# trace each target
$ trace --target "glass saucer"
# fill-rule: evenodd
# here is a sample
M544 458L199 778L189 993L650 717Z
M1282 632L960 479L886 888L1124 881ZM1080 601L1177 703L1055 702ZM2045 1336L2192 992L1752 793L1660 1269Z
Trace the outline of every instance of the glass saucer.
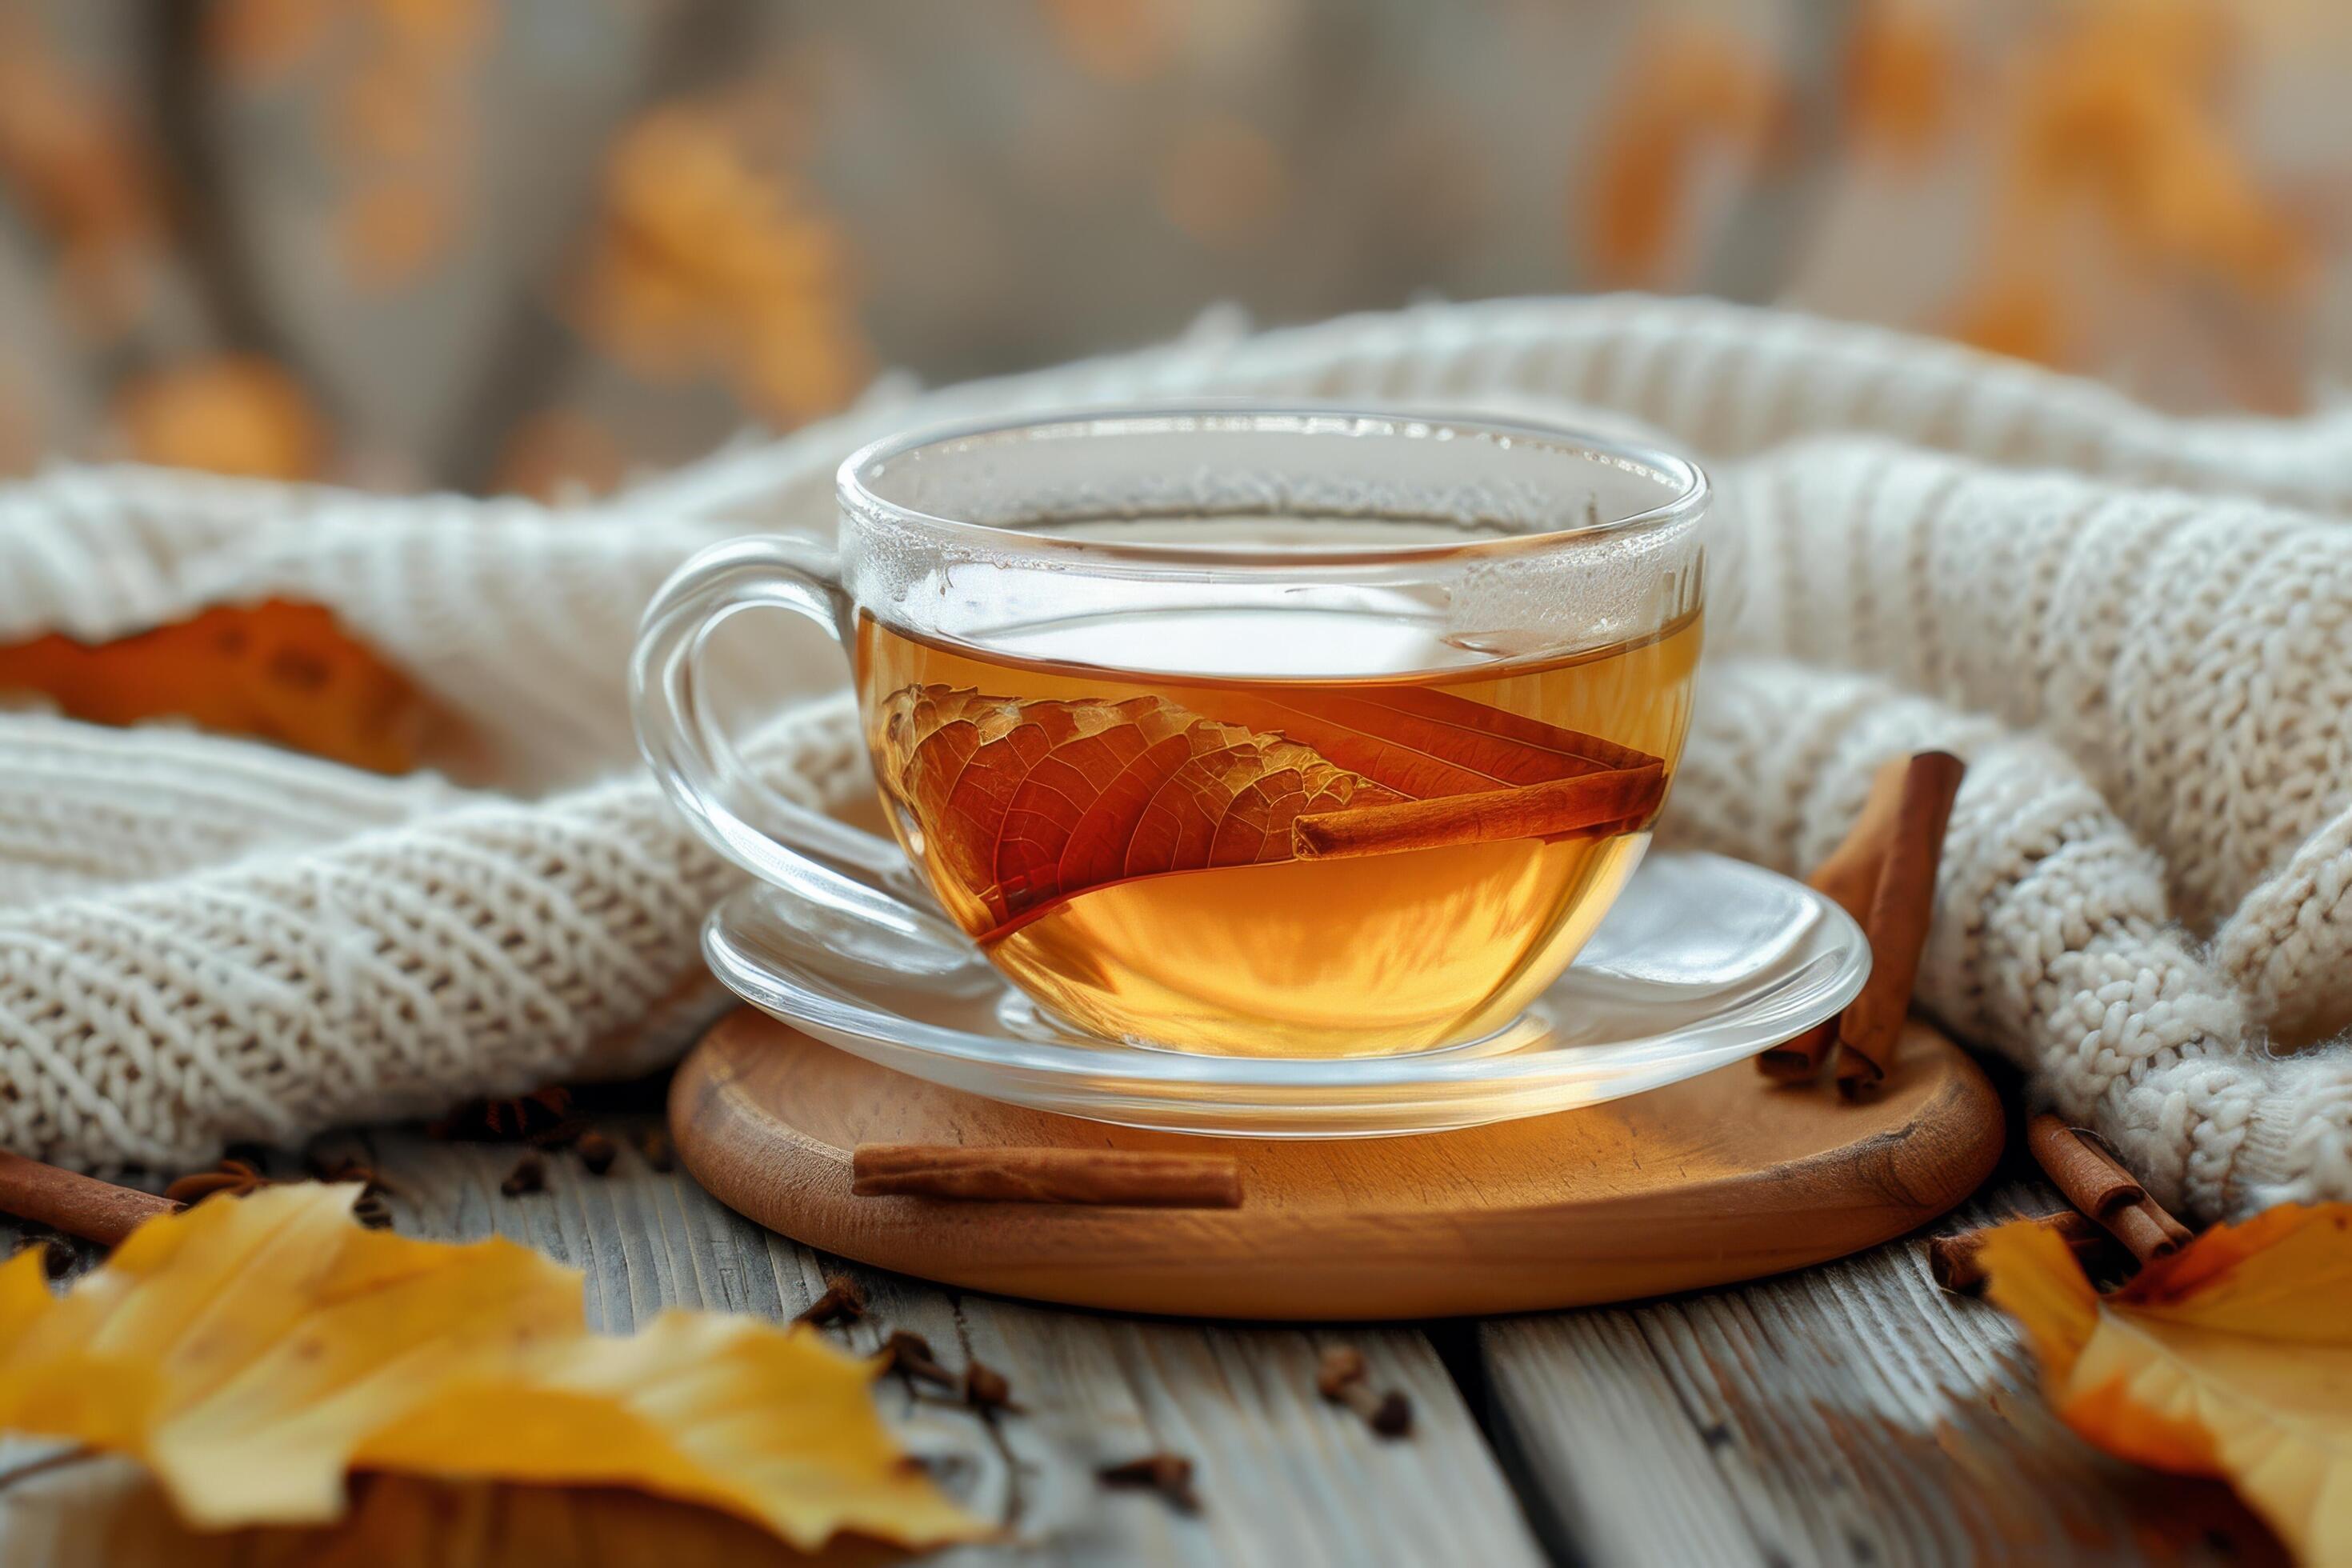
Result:
M1749 864L1704 853L1652 855L1636 872L1573 965L1520 1019L1484 1041L1400 1055L1333 1058L1216 1056L1097 1039L1040 1013L981 961L912 966L844 957L837 919L777 889L758 883L725 900L705 922L703 949L717 977L743 1000L809 1035L888 1068L996 1100L1092 1120L1173 1131L1253 1137L1369 1137L1428 1132L1573 1109L1665 1086L1757 1053L1839 1012L1861 987L1871 963L1864 934L1837 905L1797 881Z

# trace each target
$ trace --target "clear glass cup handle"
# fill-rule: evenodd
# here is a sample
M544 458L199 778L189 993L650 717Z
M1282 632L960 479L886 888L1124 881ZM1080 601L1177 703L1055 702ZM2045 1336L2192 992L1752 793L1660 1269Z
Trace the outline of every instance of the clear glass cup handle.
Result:
M808 905L828 948L893 969L946 974L979 962L976 951L933 901L920 877L896 845L793 803L750 769L709 708L700 665L711 632L733 615L757 607L790 610L817 624L845 647L849 607L828 550L805 541L759 536L709 546L688 562L656 593L642 623L631 672L632 701L639 748L666 793L703 838L730 860Z

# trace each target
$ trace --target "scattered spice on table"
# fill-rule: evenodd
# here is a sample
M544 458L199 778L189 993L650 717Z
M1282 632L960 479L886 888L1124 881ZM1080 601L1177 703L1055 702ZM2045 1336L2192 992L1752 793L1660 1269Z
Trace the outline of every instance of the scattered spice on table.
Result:
M1003 1410L1018 1414L1021 1408L1012 1399L1009 1381L1003 1374L975 1357L968 1361L962 1382L962 1394L966 1404L980 1411Z
M357 1183L362 1189L352 1210L354 1219L366 1228L381 1230L393 1228L393 1216L386 1199L393 1187L373 1167L347 1155L330 1160L314 1156L306 1161L306 1168L314 1180L331 1184Z
M793 1322L823 1326L857 1321L866 1316L866 1303L863 1289L856 1280L846 1276L835 1275L826 1277L824 1291L793 1319Z
M581 1133L572 1147L588 1172L593 1175L603 1176L608 1173L615 1161L617 1148L607 1135L592 1128Z
M500 1190L505 1196L511 1197L541 1193L545 1190L546 1167L543 1158L535 1152L523 1155L501 1184Z
M1376 1392L1370 1384L1370 1363L1360 1350L1353 1346L1335 1346L1326 1351L1319 1363L1316 1381L1318 1393L1328 1402L1346 1405L1356 1412L1375 1433L1384 1437L1400 1437L1409 1434L1413 1424L1410 1399L1400 1390Z
M479 1100L467 1102L425 1125L426 1135L440 1140L464 1142L522 1142L572 1120L571 1092L561 1086L550 1086L518 1096Z
M1162 1451L1097 1468L1097 1479L1104 1485L1117 1489L1150 1489L1158 1493L1172 1506L1185 1513L1199 1513L1201 1505L1192 1483L1194 1466L1191 1459Z
M548 1152L561 1152L572 1149L588 1130L588 1123L575 1117L567 1118L532 1132L526 1137L532 1147Z
M881 1351L887 1366L911 1379L950 1390L959 1387L959 1380L935 1359L931 1346L923 1335L909 1331L894 1329L887 1337Z
M392 1192L392 1185L375 1169L350 1156L340 1156L331 1161L314 1156L306 1161L306 1170L313 1179L329 1184L358 1183L365 1189L382 1193Z
M180 1176L165 1187L163 1196L174 1203L191 1205L222 1193L241 1196L274 1184L256 1163L243 1158L226 1158L214 1168Z

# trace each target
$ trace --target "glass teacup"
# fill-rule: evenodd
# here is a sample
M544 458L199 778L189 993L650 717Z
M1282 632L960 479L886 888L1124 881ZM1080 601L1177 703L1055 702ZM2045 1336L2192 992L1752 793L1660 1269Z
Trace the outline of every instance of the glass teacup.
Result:
M638 650L638 730L656 775L713 844L751 871L824 904L833 923L971 945L1041 1007L1097 1037L1198 1051L1295 1056L1388 1053L1474 1041L1509 1022L1568 965L1637 864L1682 752L1701 639L1706 481L1693 463L1664 452L1569 431L1486 420L1322 409L1204 406L1114 410L890 438L843 464L836 552L783 540L735 541L698 556L655 599ZM761 789L723 742L699 695L695 656L712 625L752 605L789 606L827 626L850 650L865 737L898 848L790 806Z

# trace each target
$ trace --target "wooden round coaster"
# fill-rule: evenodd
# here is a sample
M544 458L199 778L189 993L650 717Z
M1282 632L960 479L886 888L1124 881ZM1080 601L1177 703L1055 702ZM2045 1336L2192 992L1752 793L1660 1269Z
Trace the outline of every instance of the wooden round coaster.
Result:
M741 1214L822 1251L936 1281L1055 1302L1139 1312L1258 1319L1370 1320L1494 1313L1622 1300L1754 1278L1839 1257L1903 1234L1961 1201L1992 1171L2005 1135L1998 1096L1968 1057L1936 1030L1914 1021L1899 1045L1890 1089L1852 1104L1828 1085L1774 1088L1745 1062L1659 1090L1572 1112L1436 1134L1378 1140L1220 1140L1133 1130L999 1103L880 1068L744 1007L716 1025L679 1068L669 1107L676 1148L697 1180ZM1232 1152L1241 1162L1244 1202L1238 1209L1142 1209L851 1195L850 1152L864 1142Z

